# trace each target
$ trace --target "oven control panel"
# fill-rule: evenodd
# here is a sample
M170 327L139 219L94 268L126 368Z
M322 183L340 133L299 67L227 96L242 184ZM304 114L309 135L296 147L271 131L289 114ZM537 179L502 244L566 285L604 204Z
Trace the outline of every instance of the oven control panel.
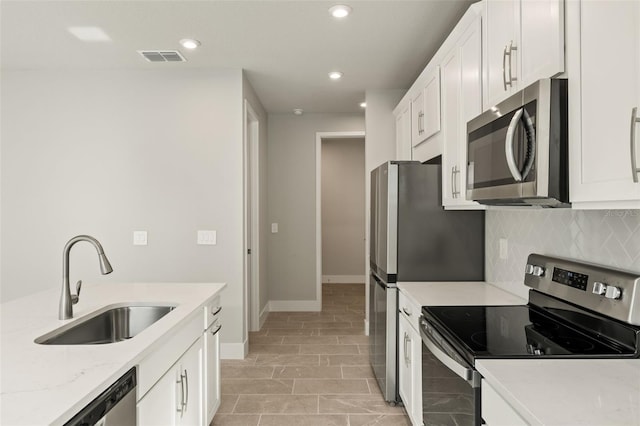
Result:
M530 254L525 269L524 280L526 285L536 290L592 310L633 325L640 325L640 272L623 271L611 269L606 267L567 259L556 258L535 254Z

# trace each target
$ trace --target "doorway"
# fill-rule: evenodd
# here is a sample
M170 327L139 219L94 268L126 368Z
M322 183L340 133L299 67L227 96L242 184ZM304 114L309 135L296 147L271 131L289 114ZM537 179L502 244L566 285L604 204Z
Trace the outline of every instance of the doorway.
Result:
M259 198L259 120L257 115L249 102L245 98L244 105L244 196L245 249L244 274L244 299L245 321L246 327L244 331L245 341L248 341L248 331L257 331L260 327L260 319L259 302L260 298L259 285L259 263L260 255L259 248L260 238L259 219L260 215Z
M316 136L316 267L317 299L322 307L322 293L323 283L364 283L365 247L365 154L364 132L318 132Z

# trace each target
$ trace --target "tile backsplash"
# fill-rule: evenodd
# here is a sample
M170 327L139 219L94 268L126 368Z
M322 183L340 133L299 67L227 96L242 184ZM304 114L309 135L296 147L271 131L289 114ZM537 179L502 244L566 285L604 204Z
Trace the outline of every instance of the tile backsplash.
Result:
M523 285L524 269L528 255L533 252L542 254L575 259L640 272L640 210L582 210L560 209L523 209L495 210L486 211L486 280L510 292L526 298L529 289ZM507 260L500 259L500 242L502 238L507 239Z

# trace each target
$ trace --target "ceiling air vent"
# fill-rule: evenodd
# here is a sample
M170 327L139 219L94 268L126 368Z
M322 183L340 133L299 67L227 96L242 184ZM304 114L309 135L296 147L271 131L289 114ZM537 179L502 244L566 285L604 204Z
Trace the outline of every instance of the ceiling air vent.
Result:
M179 51L174 51L164 50L160 51L154 50L147 50L143 51L138 51L147 61L152 62L186 62L186 59L181 55Z

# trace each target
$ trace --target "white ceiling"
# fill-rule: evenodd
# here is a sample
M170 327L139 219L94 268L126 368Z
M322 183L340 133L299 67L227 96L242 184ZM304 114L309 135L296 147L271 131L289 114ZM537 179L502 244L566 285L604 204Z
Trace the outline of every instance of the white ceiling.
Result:
M56 1L1 0L0 5L1 69L121 69L243 68L268 112L290 112L294 108L301 108L308 112L357 112L367 89L407 89L472 1L468 0L373 0L317 1L313 0L263 1L231 0L116 1L112 0ZM187 59L187 63L148 63L135 51L147 49L180 50ZM110 36L113 41L88 43L74 38L66 29L72 26L99 26ZM328 14L328 7L341 3L350 5L354 10L348 18L339 21ZM195 51L186 51L177 42L184 37L197 38L203 45ZM345 74L341 81L329 81L327 72L339 69Z

